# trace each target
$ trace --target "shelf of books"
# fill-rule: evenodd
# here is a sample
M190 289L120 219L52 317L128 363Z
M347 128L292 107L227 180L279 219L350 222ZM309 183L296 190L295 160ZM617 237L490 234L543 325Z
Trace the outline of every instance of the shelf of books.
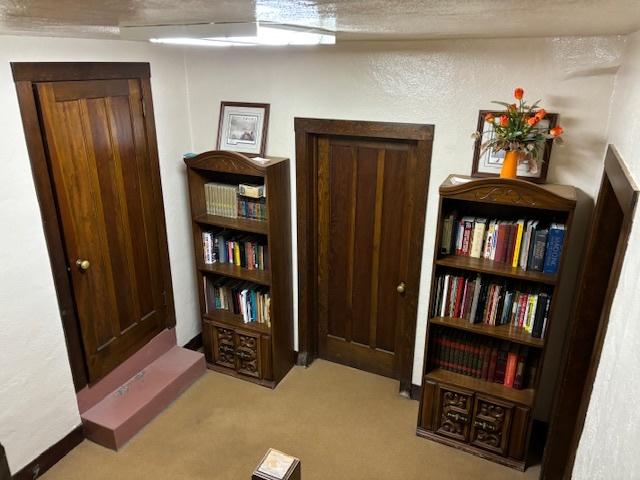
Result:
M208 364L211 369L273 388L293 365L293 323L291 278L289 161L283 158L253 159L234 152L212 151L185 158L188 175L194 243L196 275L201 308L203 345Z
M433 264L422 395L418 425L418 435L463 449L491 460L523 470L526 466L528 438L546 351L547 338L551 333L557 289L561 281L562 267L576 200L575 190L571 187L556 185L539 185L520 180L482 179L450 175L441 186L437 236Z

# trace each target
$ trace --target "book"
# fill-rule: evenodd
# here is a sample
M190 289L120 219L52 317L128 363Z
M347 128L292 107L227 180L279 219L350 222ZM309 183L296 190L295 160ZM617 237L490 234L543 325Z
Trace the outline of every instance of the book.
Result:
M452 213L443 218L443 224L441 236L441 242L440 253L443 255L450 255L452 251L452 240L454 232L454 228L456 213Z
M543 273L556 274L558 270L565 236L565 224L552 223L549 229L545 255L543 265Z
M515 375L513 383L513 388L518 389L522 389L524 386L524 381L526 361L528 351L528 347L522 347L519 352L517 361L516 366Z
M506 363L504 379L504 385L508 387L512 387L515 379L516 372L518 359L518 353L515 351L509 351L507 355L507 359Z
M497 355L495 371L494 376L494 383L498 383L503 384L505 376L507 362L509 343L504 341L498 351Z
M521 251L521 246L524 227L524 223L525 223L524 219L519 219L516 223L516 231L515 244L513 250L513 259L511 264L514 268L518 267L520 251Z
M475 258L480 258L481 256L485 235L485 231L487 223L487 218L476 218L474 224L471 246L469 256Z
M530 256L528 268L530 270L542 272L546 246L547 237L548 233L548 229L540 229L535 231L535 235L532 239L533 244L530 250Z
M541 338L546 315L548 310L549 295L545 293L541 293L539 296L535 314L531 331L531 335L536 338Z

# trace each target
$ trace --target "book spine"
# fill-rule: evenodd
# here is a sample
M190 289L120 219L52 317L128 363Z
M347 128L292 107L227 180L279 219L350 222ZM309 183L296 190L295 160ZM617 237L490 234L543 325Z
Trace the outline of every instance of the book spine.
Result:
M508 352L505 373L504 381L504 385L508 387L513 387L514 382L516 373L518 358L518 354L515 352Z
M543 266L543 273L556 274L558 270L562 251L565 233L564 229L556 228L551 228L548 234L548 237L545 256Z
M522 389L524 386L524 379L526 363L527 351L524 347L518 356L514 381L513 382L513 389Z

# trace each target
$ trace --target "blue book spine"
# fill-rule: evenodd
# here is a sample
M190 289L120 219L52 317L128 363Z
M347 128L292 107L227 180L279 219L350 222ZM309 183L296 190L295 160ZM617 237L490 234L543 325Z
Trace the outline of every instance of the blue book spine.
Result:
M556 274L558 270L565 236L565 230L563 229L552 228L549 232L545 257L544 261L543 272L550 274Z

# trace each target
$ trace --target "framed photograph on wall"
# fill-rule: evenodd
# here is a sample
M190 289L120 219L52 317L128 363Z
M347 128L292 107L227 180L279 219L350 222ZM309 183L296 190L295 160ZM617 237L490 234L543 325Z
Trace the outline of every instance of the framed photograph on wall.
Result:
M493 133L493 126L489 123L485 121L485 117L489 112L498 117L504 113L503 111L480 110L478 117L477 131L482 132L482 136L476 140L474 148L474 153L471 176L476 177L499 177L505 153L503 150L496 152L488 150L481 154L481 145L492 137ZM546 181L553 140L549 139L540 147L542 151L539 152L536 161L522 160L518 166L517 171L518 178L537 183L545 183ZM546 129L554 128L557 124L558 118L558 114L552 113L547 113L544 119L540 120L539 127Z
M229 102L221 101L217 146L217 150L227 150L242 153L248 156L264 156L266 152L266 143L270 104L260 103Z

